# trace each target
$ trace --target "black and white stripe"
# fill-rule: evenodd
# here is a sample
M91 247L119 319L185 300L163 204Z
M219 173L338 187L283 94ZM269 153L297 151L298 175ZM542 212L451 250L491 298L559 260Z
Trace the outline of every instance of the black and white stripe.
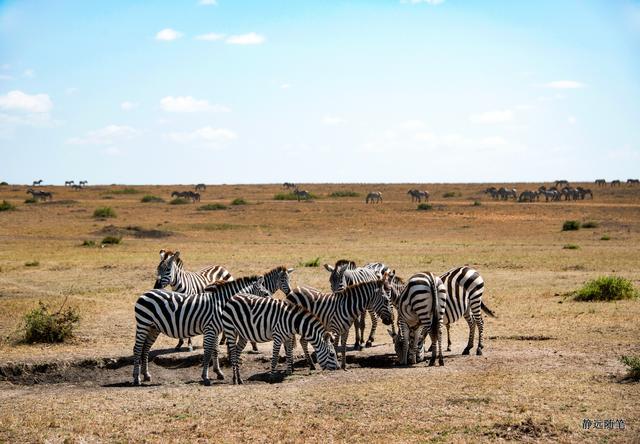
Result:
M308 287L299 287L291 291L287 297L287 301L305 308L318 317L329 331L337 335L336 340L340 339L342 350L342 369L346 368L346 342L351 324L368 310L380 316L386 325L392 324L392 316L389 293L390 289L386 273L382 279L355 284L333 293L325 294L315 289ZM300 341L311 368L315 368L309 354L305 341L302 337Z
M319 319L303 308L278 300L261 298L241 293L230 298L223 311L222 320L225 334L227 338L228 352L233 370L233 384L242 384L239 367L240 355L247 341L266 342L273 340L273 352L271 364L271 377L275 374L281 345L284 344L287 358L287 374L291 374L293 370L293 339L295 334L299 334L313 345L322 369L337 370L337 362L335 352L330 337Z

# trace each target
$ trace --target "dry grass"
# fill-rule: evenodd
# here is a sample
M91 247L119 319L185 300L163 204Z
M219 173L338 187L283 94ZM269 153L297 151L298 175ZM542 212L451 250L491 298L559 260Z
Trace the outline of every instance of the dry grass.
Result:
M479 269L486 281L485 301L499 316L486 321L485 356L459 356L468 335L464 322L452 327L453 351L446 354L445 367L377 368L354 365L348 372L301 372L274 386L255 380L240 388L226 384L200 386L198 365L174 370L151 364L157 385L135 388L123 386L131 378L131 368L88 370L73 379L71 370L61 372L60 383L28 385L0 381L0 404L12 406L0 412L0 441L143 441L237 441L452 441L497 440L624 442L637 440L640 405L640 384L624 382L626 371L618 357L640 355L640 303L636 300L582 304L561 296L600 275L621 275L637 284L640 279L640 190L632 188L597 190L594 201L539 203L523 206L513 202L495 202L481 193L485 185L348 185L348 189L362 196L375 189L383 192L385 203L367 207L360 197L328 198L306 202L272 200L282 186L210 186L202 195L202 205L244 198L253 204L228 207L226 211L200 212L195 205L141 204L140 195L163 196L168 202L176 186L140 186L137 193L118 194L119 187L89 187L80 195L62 187L53 188L56 200L76 199L75 205L17 205L17 210L0 214L0 336L11 336L23 314L42 301L56 307L66 296L83 317L75 338L70 343L51 345L0 344L0 364L61 361L132 354L134 327L132 305L138 295L152 286L160 248L179 249L188 269L219 263L238 276L267 270L277 264L295 265L320 256L325 263L345 256L360 263L380 260L392 266L403 278L423 269L440 273L453 266L466 263ZM84 239L93 239L112 222L92 218L94 208L105 206L105 194L114 196L107 203L118 213L118 226L173 233L169 238L138 237L127 228L126 241L114 248L81 248ZM328 275L322 267L299 267L293 282L328 289ZM434 196L432 211L418 212L405 191L418 186ZM625 419L627 430L581 430L584 419ZM565 220L598 220L595 229L562 232L558 229ZM366 350L365 355L386 356L393 350L381 327L376 341L382 345ZM299 186L322 197L344 190L345 185L304 185ZM266 371L268 364L247 356L246 378ZM0 189L0 200L22 201L25 187ZM162 337L153 349L173 348L176 341ZM580 244L580 250L562 250L566 243ZM25 267L24 263L38 259L39 267ZM270 356L270 344L262 344L263 355ZM517 189L533 188L533 184L513 184Z

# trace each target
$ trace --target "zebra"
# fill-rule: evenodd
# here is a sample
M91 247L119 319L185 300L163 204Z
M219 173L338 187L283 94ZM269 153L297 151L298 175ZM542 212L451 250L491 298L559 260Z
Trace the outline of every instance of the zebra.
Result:
M171 193L171 197L184 198L190 198L190 191L174 191Z
M204 183L200 183L195 185L195 190L196 192L201 191L206 191L206 185Z
M153 289L161 289L170 284L173 291L190 295L203 293L207 285L219 281L229 281L234 279L228 270L221 266L217 265L208 266L196 272L185 270L179 251L173 252L162 249L160 252L160 262L157 267L157 277ZM180 350L184 342L184 338L180 338L178 343L174 349ZM189 352L193 351L192 337L188 337L188 342Z
M412 201L422 202L422 199L425 199L425 202L429 200L430 195L428 191L421 191L417 189L411 189L406 193L410 195L411 195Z
M557 187L564 186L568 186L569 184L570 183L566 180L562 179L558 180L555 180L555 186Z
M39 180L34 180L32 184L33 187L38 186L42 184L43 180L41 179Z
M311 195L308 191L304 190L300 190L297 188L295 189L294 189L293 193L297 198L298 202L299 201L302 199L307 200L311 199Z
M75 184L74 180L69 180L71 181L65 181L64 185L65 187L69 186L73 186Z
M374 191L376 192L370 192L366 197L366 203L368 204L369 202L374 203L381 203L383 199L382 198L382 193L378 191Z
M432 273L417 273L410 278L401 294L392 301L398 312L398 323L399 331L395 336L391 333L399 351L398 360L400 365L415 364L418 342L423 340L426 334L430 335L432 342L438 346L433 348L429 366L435 365L436 353L440 367L444 365L441 342L443 321L446 309L447 292L443 281Z
M332 333L336 334L335 345L340 338L342 349L341 369L346 369L346 343L350 327L358 318L369 310L380 316L385 325L392 324L393 318L390 303L389 293L391 289L387 273L381 279L354 284L338 291L331 293L323 293L316 289L309 287L298 287L292 290L286 297L286 301L303 307L318 317L325 327ZM315 368L308 351L306 341L302 337L300 342L311 369Z
M619 180L612 180L610 184L611 187L617 187L615 186L620 187L621 185L621 181Z
M29 188L26 192L27 194L31 194L33 199L46 200L52 200L53 193L51 192L36 190Z
M636 185L640 184L640 179L635 179L629 178L631 179L627 179L627 185L629 186Z
M597 179L596 178L595 183L598 187L605 186L606 186L606 180L604 179Z
M519 203L520 202L532 202L536 199L539 199L539 196L537 192L528 190L526 190L522 192L518 198Z
M290 189L296 189L297 187L295 183L285 182L283 184L283 188Z
M72 186L72 190L73 189L77 191L83 189L83 186L78 184L73 184Z
M209 363L213 357L214 370L219 380L225 379L219 367L217 341L217 336L222 330L222 312L230 297L240 292L250 292L259 296L267 297L272 295L264 286L265 278L258 276L250 276L231 281L220 281L208 287L205 293L188 295L181 293L159 289L148 290L137 299L134 307L136 322L136 336L134 350L133 385L140 385L140 369L141 365L144 381L151 381L151 376L148 370L148 355L151 347L160 333L175 338L181 338L204 334L204 348L202 378L206 386L211 384L208 375Z
M578 186L576 189L579 194L580 199L583 200L585 199L586 195L589 195L592 200L593 200L593 194L591 190L591 189Z
M332 343L332 339L319 319L303 308L279 300L268 298L258 298L241 292L230 298L224 308L222 315L222 322L227 341L228 354L233 370L233 384L243 384L240 374L240 354L248 341L263 342L273 340L273 350L270 376L273 380L278 361L280 348L284 343L287 365L286 375L293 373L293 347L294 335L298 334L313 345L319 362L322 368L328 370L336 370L338 366L335 350Z
M511 189L507 189L503 187L501 187L497 192L498 197L503 200L507 200L509 197L513 197L514 200L518 199L517 198L517 191L515 188Z
M485 194L490 194L493 199L497 199L499 197L498 190L496 187L492 186L487 188L482 192Z
M200 194L196 192L188 191L188 196L192 201L193 202L200 202L200 198L201 196Z
M88 185L88 181L86 180L81 180L80 182L79 180L79 185L83 187Z

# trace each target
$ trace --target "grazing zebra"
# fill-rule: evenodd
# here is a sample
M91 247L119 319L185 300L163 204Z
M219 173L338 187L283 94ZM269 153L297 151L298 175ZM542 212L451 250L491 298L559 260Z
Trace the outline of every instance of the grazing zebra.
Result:
M292 303L303 307L319 318L325 327L332 333L337 335L335 339L336 343L340 339L342 350L341 368L346 369L346 343L350 327L356 320L368 310L381 317L384 324L388 325L392 323L393 319L390 303L389 293L391 289L387 273L381 279L354 284L336 292L326 294L309 287L297 287L288 294L286 300ZM312 370L314 366L309 354L306 342L302 337L300 343Z
M79 180L79 185L82 186L83 186L83 187L88 185L88 181L86 180L81 180L80 182Z
M518 198L519 203L520 202L532 202L535 200L539 199L539 194L534 191L526 190L522 192Z
M398 322L399 332L395 335L390 332L395 342L399 343L398 361L400 365L414 364L416 360L417 345L429 334L433 343L438 346L433 348L429 366L434 366L437 353L439 365L444 365L441 343L443 319L445 315L447 294L445 286L441 279L431 273L418 273L411 277L401 294L392 301L398 311Z
M503 187L502 187L496 191L499 198L503 200L507 200L510 196L511 197L515 200L517 199L517 191L515 188L511 189L507 189Z
M32 184L32 186L38 186L42 184L43 180L41 179L39 180L34 180Z
M562 179L560 180L556 180L555 182L555 186L557 187L564 186L568 186L569 184L570 183L566 180Z
M218 379L225 379L219 367L217 342L218 336L222 331L222 313L225 305L232 296L240 292L250 292L259 296L271 296L270 292L264 287L265 277L253 276L230 281L220 281L208 287L206 293L187 295L181 293L157 289L147 291L139 297L135 305L136 329L136 337L133 353L134 357L133 384L140 385L140 370L141 364L144 381L151 381L151 376L148 370L148 355L151 347L160 333L175 338L191 337L204 333L204 348L202 378L205 384L209 386L208 368L212 357L215 372Z
M53 193L45 191L35 190L34 190L30 188L26 191L27 194L31 194L33 199L46 200L52 200Z
M65 181L64 185L65 187L74 185L75 184L74 180L69 180L71 181Z
M206 185L204 183L200 183L195 185L195 190L196 192L201 191L205 191L206 189Z
M584 200L587 194L588 195L589 195L592 200L593 198L593 194L591 190L591 189L578 186L576 189L578 193L581 200Z
M261 298L241 293L230 298L226 305L222 314L222 323L227 340L228 354L233 370L233 384L243 384L240 374L240 354L248 341L263 342L273 341L273 353L271 363L271 379L275 375L280 349L284 343L287 367L286 374L290 375L293 371L293 346L295 334L299 334L306 341L310 342L315 349L318 361L323 369L336 370L338 366L336 355L330 336L319 319L303 308L283 301L269 298Z
M621 181L619 180L612 180L610 184L611 187L617 187L615 186L620 187L621 185Z
M293 189L297 188L296 184L294 183L284 182L283 185L284 188L289 189Z
M631 179L631 178L627 180L627 186L636 185L640 184L640 179Z
M72 189L77 190L75 191L83 189L83 186L78 184L73 184L72 187Z
M374 203L381 203L383 199L382 198L382 193L378 191L374 191L376 192L370 192L366 197L366 203L368 204L369 202Z
M429 198L429 192L427 191L421 191L417 189L412 189L408 191L407 190L407 194L411 195L411 202L422 202L422 198L423 199L428 202Z
M311 199L311 195L308 191L304 190L300 190L297 188L295 189L294 189L293 193L297 198L298 202L299 201L302 199L307 200Z
M204 293L206 285L219 281L225 281L234 280L229 271L218 265L214 265L206 267L196 272L185 270L179 251L173 252L162 249L160 252L160 262L157 267L157 277L154 285L154 289L161 289L170 284L173 291L189 295ZM189 351L193 351L192 337L188 337L188 343ZM176 348L178 351L182 346L184 342L184 338L180 338Z
M596 185L600 187L602 186L606 186L606 180L604 179L596 179L595 182Z
M200 198L201 196L199 193L195 192L188 191L188 194L192 201L193 202L200 202Z

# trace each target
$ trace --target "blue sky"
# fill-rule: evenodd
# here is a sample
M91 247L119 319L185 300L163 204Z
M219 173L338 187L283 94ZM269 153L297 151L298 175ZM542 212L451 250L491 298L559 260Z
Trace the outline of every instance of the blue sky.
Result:
M482 1L446 0L306 1L190 0L186 1L55 1L0 1L0 180L21 184L40 177L47 183L86 179L91 183L170 183L361 182L497 182L640 177L640 1Z

